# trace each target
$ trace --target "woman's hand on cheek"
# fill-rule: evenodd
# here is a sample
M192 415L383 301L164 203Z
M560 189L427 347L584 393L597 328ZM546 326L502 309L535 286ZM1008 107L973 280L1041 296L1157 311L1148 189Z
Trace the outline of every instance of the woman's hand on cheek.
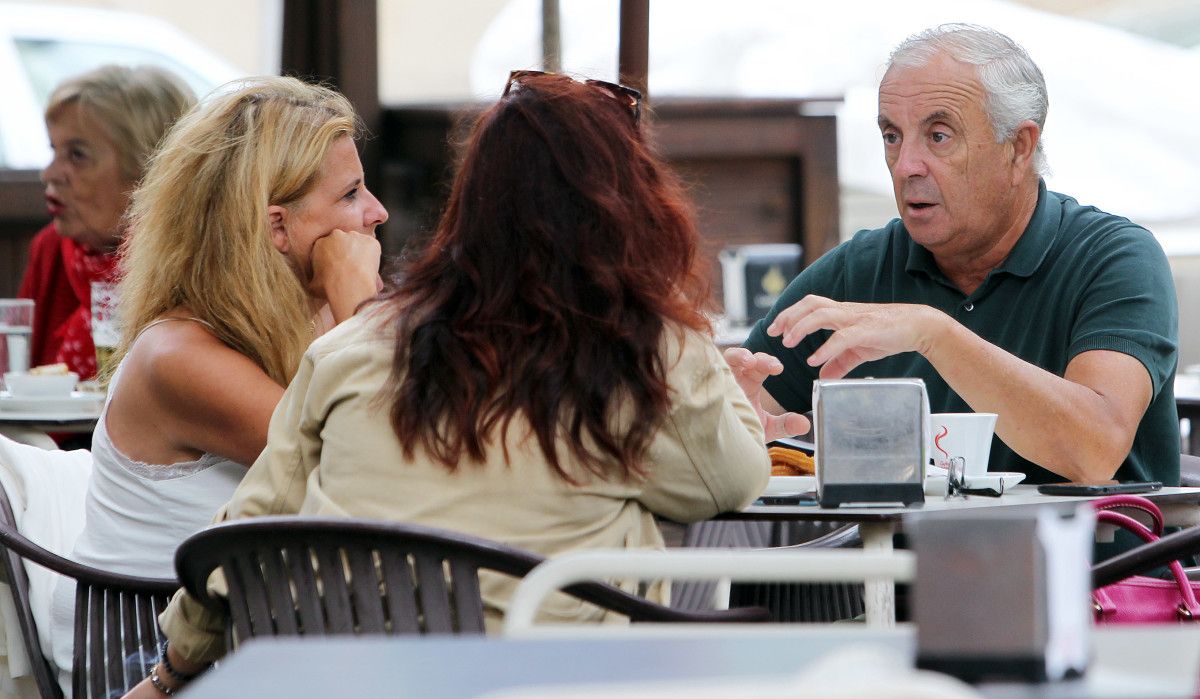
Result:
M328 302L335 321L339 323L352 316L362 302L376 295L380 289L379 269L381 254L379 242L372 236L356 232L336 229L314 242L311 255L312 277L308 287L313 295Z

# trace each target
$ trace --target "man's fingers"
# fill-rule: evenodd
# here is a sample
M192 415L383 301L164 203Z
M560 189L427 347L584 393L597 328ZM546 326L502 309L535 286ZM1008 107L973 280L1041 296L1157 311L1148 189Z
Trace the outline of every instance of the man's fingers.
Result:
M731 347L724 351L723 356L727 363L732 367L740 367L745 365L745 363L751 359L753 355L748 349L741 347Z
M839 379L844 377L851 371L860 365L875 358L859 350L852 349L839 354L823 365L819 373L819 379Z
M852 322L852 318L846 310L836 307L825 307L812 312L789 327L781 338L781 343L786 347L792 348L796 346L808 335L820 329L837 330Z
M775 375L782 373L783 369L783 364L779 359L769 354L760 352L753 355L753 366L756 372L764 374L764 376Z
M804 434L810 431L811 427L810 421L804 416L798 413L790 412L783 415L784 421L784 425L789 436Z
M784 333L789 327L808 314L821 307L834 303L828 298L809 294L796 303L780 312L767 329L767 334L771 336L778 336Z
M783 371L783 365L777 358L766 353L752 353L744 348L730 348L725 351L723 355L727 363L738 377L755 378L761 382L768 376L778 374Z
M768 415L764 427L765 434L767 441L803 434L809 431L810 423L805 417L797 413L788 412L780 415Z

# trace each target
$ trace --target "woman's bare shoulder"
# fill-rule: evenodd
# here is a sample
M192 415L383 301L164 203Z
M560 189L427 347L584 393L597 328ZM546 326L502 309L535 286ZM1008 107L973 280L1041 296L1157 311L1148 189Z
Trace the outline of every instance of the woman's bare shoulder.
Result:
M186 394L212 389L212 380L235 385L239 382L259 378L270 381L263 370L251 359L222 342L206 324L186 318L170 317L169 321L159 323L147 328L135 341L126 360L129 365L122 371L137 374L152 390Z

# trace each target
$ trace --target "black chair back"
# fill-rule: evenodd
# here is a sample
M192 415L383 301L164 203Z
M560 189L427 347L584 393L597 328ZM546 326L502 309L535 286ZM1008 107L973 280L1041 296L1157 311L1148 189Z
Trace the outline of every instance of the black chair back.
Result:
M179 548L175 562L181 582L191 595L213 610L229 615L233 646L258 636L356 634L478 634L484 632L484 613L477 572L486 570L521 578L544 559L540 556L490 541L450 531L402 523L339 518L278 516L243 519L217 524L189 538ZM763 610L751 609L690 613L664 607L605 584L585 583L564 589L566 593L639 621L756 621L765 618ZM219 568L229 589L226 597L210 594L207 588L210 575Z

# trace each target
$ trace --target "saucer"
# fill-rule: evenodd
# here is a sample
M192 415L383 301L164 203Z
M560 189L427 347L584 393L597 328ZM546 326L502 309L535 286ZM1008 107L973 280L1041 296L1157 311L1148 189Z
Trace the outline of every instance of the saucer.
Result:
M989 488L1002 492L1016 485L1025 479L1026 474L1018 472L991 472L984 474L964 477L965 487L975 489ZM945 495L947 490L946 483L946 475L932 475L926 477L924 484L924 491L926 495Z
M816 491L816 476L771 476L762 495L775 497L795 495L808 492Z
M966 488L992 488L999 491L1016 485L1026 478L1026 474L1018 472L990 472L985 474L972 476L968 475L964 477Z
M0 411L34 413L44 415L51 415L55 413L99 413L104 403L105 394L93 392L73 392L68 396L14 396L5 391L0 393Z

